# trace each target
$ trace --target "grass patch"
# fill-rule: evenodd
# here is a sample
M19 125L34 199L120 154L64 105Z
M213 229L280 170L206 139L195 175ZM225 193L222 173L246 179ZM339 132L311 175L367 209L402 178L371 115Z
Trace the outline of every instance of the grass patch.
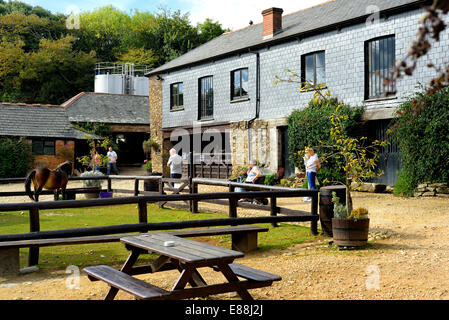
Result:
M40 215L41 230L52 230L91 227L136 223L138 222L137 205L132 205L92 208L41 210ZM104 243L102 244L70 245L40 248L40 262L39 267L45 269L60 269L71 265L75 265L81 268L92 265L104 264L114 266L121 266L128 256L128 252L121 243ZM285 223L281 223L278 228L272 228L270 224L259 224L259 226L270 228L269 232L259 234L259 250L285 249L295 244L316 240L316 237L310 236L310 228ZM224 218L225 216L214 213L201 213L193 215L188 211L167 209L161 209L154 205L148 205L148 220L155 223L162 222L196 220ZM29 233L29 223L28 212L12 212L0 213L0 234ZM196 238L196 240L227 248L231 248L231 235L225 235L212 237ZM21 266L27 266L28 248L20 249ZM154 257L148 256L149 261Z

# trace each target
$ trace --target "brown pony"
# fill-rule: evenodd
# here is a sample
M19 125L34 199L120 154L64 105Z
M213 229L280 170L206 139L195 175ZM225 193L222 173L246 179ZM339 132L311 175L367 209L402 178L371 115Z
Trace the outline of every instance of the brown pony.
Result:
M30 172L26 179L25 184L25 189L27 194L33 201L38 202L39 196L43 189L53 190L57 195L61 190L64 198L66 188L68 181L68 177L72 175L73 169L73 164L68 161L59 165L55 170L51 170L47 168L38 168ZM31 181L34 186L34 195L31 189Z

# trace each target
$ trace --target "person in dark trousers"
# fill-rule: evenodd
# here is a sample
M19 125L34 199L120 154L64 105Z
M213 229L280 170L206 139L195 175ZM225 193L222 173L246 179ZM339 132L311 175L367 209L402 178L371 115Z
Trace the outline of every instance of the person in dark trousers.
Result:
M119 174L116 163L118 158L117 154L113 149L112 147L109 147L109 152L108 150L107 156L109 159L107 171L107 173L108 177L111 173L111 169L112 169L115 175L119 175Z
M170 178L173 179L181 179L182 175L182 157L178 155L176 150L171 148L170 153L170 157L166 166L170 168ZM174 183L171 183L171 186L174 187Z

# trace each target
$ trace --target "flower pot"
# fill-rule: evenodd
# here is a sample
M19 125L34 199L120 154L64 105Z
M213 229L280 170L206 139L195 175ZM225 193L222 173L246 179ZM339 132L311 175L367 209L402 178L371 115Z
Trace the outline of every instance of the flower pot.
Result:
M341 219L332 218L332 226L334 245L341 247L362 247L366 245L368 240L369 228L370 219L357 220Z

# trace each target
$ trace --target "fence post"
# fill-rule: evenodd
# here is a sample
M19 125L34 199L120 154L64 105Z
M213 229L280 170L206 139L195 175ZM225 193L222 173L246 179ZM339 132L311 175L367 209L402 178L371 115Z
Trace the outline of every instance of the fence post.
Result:
M138 208L139 212L138 211L139 217L139 223L148 223L148 217L147 206L147 202L142 200L139 200L138 204Z
M137 196L135 197L139 196L139 180L137 179L135 179L134 188L134 196Z
M112 180L108 175L107 184L107 192L112 192Z
M196 200L191 200L190 203L190 210L192 214L194 214L198 213L198 201ZM198 186L194 181L193 183L193 179L192 178L190 182L189 193L192 194L198 194Z
M317 192L312 195L311 212L311 214L318 217L318 192ZM311 232L314 236L318 235L318 219L314 219L316 220L311 221Z
M160 178L159 181L159 194L162 195L164 194L164 185L163 178ZM159 208L163 208L162 202L159 202L158 204Z
M237 198L234 196L230 196L229 199L229 218L237 218ZM235 226L235 224L231 224L231 226Z
M29 210L30 218L30 232L39 232L40 230L39 208L36 206L37 207L33 207ZM30 247L29 250L28 264L29 266L33 266L38 265L39 261L39 247Z
M270 212L270 216L275 217L276 217L278 212L277 203L277 198L275 197L271 197L270 200L270 204L271 208ZM273 221L272 226L276 228L279 225Z

